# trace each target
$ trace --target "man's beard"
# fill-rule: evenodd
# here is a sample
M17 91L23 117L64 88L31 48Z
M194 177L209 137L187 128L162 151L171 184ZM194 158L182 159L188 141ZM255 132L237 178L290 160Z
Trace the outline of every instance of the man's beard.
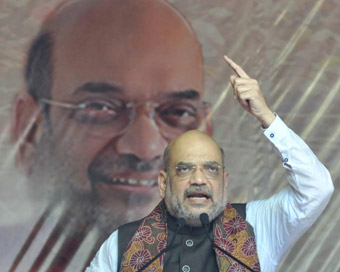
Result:
M177 218L181 218L182 217L186 220L186 224L190 226L197 227L201 226L200 218L200 214L203 212L197 211L198 212L189 211L184 204L184 199L181 201L178 195L172 193L169 176L167 176L166 190L165 195L165 204L169 213L173 216ZM203 185L204 186L195 185L188 188L184 193L184 198L189 193L187 192L198 190L206 192L211 196L212 204L210 208L207 212L209 219L209 223L219 216L218 215L222 213L225 208L227 204L227 192L226 187L224 184L224 178L223 181L223 191L221 197L213 196L211 190L207 186ZM220 197L222 199L216 199Z

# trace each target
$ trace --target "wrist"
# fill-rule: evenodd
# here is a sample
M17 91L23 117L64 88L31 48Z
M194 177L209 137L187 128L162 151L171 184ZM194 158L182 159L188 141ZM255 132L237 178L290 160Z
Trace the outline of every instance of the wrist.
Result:
M258 119L261 123L263 128L267 128L271 125L274 120L275 120L276 116L272 111L269 112L259 117Z

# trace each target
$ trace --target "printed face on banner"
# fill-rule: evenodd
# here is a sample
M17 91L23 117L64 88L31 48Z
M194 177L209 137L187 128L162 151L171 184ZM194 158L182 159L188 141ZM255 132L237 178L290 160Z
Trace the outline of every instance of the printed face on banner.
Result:
M133 10L129 11L130 16L128 20L114 3L107 6L92 7L92 12L86 11L71 20L67 15L68 11L61 11L47 28L52 30L52 86L49 99L41 99L40 104L48 107L48 114L43 114L42 135L37 145L38 152L34 159L32 178L45 182L52 178L54 186L60 187L61 191L74 197L78 195L87 195L97 200L100 206L116 215L125 214L127 209L135 210L139 217L151 209L160 200L157 188L157 176L162 166L162 154L168 142L186 130L197 128L204 119L205 109L202 100L203 85L202 58L200 48L195 36L185 21L166 4L155 1L142 15ZM64 24L59 27L61 20Z

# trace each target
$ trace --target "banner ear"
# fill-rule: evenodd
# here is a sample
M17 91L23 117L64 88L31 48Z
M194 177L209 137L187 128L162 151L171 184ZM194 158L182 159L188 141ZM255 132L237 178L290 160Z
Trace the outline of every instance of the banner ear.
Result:
M213 129L212 127L211 116L212 115L208 114L206 119L205 122L205 132L210 136L212 136Z
M212 128L212 121L211 123L212 116L211 107L210 103L206 102L204 102L204 106L205 116L204 120L202 121L198 129L199 130L206 133L210 136L212 136L213 129Z
M41 132L41 123L42 119L41 112L37 103L28 93L24 93L19 95L16 99L13 111L12 126L12 141L15 145L14 147L15 157L15 161L20 170L29 175L32 169L35 157L37 144L40 140Z

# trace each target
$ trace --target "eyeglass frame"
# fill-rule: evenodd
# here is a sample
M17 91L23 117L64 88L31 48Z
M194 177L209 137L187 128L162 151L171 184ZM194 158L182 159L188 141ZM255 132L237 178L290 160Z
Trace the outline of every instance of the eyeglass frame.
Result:
M225 169L225 167L215 162L210 163L197 164L187 163L183 163L179 165L173 166L175 167L169 167L171 166L166 167L167 170L172 168L176 170L175 172L176 177L177 177L182 180L186 180L191 179L194 174L196 173L198 167L199 168L200 168L204 176L207 180L216 180L220 175L224 173ZM203 167L206 166L213 166L217 168L219 172L216 175L216 176L209 178L205 173ZM195 170L191 173L187 175L189 176L182 176L178 175L177 171L181 166L181 165L189 168L190 167ZM220 172L221 168L223 170Z
M127 108L133 108L134 110L132 114L129 118L129 123L121 131L109 136L117 136L124 133L133 122L135 121L137 113L137 108L142 105L146 105L148 109L148 114L151 120L156 124L157 124L157 128L161 131L160 127L157 123L154 116L155 114L155 108L163 104L151 101L147 101L142 103L135 103L130 101L126 101L122 100L126 105ZM40 98L39 101L45 104L59 107L72 110L82 109L86 109L85 103L80 103L76 104L63 102L44 98ZM210 103L205 101L200 101L201 106L199 108L195 108L196 112L200 108L202 108L202 116L200 121L196 128L188 128L191 129L198 129L202 125L204 121L207 116L207 113L210 107ZM177 128L170 126L172 125L167 124L166 125L175 129ZM150 110L150 105L154 106L152 110ZM183 132L189 129L184 130L178 129ZM165 121L162 122L166 123Z

